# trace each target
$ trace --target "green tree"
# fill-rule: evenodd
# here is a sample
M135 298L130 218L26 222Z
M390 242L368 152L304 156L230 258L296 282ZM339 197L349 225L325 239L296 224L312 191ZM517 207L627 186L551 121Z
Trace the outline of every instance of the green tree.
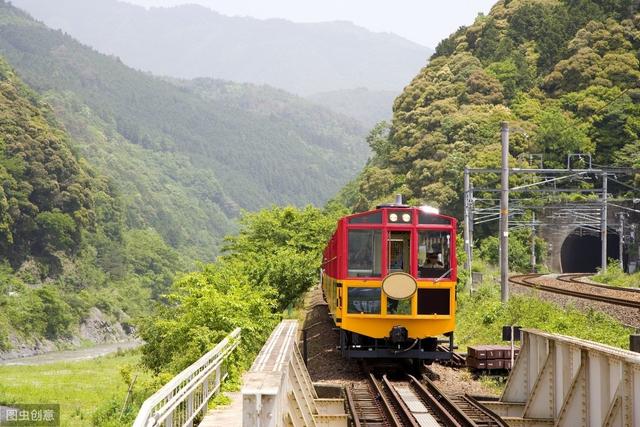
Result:
M242 272L242 267L233 262L224 262L204 267L202 271L189 274L178 280L169 296L170 304L158 307L155 315L143 321L140 326L140 336L145 342L143 349L143 363L156 372L164 371L176 373L188 366L209 350L237 326L242 328L241 349L237 353L241 359L240 364L246 366L258 351L279 319L273 314L274 304L271 288L257 288L251 281L249 276Z

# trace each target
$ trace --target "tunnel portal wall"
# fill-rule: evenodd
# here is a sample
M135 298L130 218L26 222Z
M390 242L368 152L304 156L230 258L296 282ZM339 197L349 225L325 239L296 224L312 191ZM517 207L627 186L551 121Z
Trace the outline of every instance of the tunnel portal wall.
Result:
M599 235L591 234L581 234L575 231L567 235L562 244L560 250L560 257L561 271L565 273L580 273L584 272L595 273L601 265L601 240ZM619 259L619 235L609 232L607 240L607 258Z

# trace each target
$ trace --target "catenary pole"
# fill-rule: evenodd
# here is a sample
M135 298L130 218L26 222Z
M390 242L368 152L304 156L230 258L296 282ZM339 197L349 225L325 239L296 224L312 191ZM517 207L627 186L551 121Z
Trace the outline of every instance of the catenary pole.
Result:
M531 230L531 271L532 273L536 273L536 266L537 262L536 257L536 245L535 222L535 212L532 213Z
M501 287L501 301L505 303L509 300L508 277L508 259L509 255L508 246L508 225L509 203L509 127L507 122L501 122L502 159L501 180L501 193L500 216L500 265Z
M470 212L471 208L470 179L468 167L464 167L464 236L463 234L465 251L466 255L465 268L469 274L468 283L471 287L472 276L471 274L472 268L472 259L471 236L470 230L471 224Z
M619 260L620 266L623 270L624 272L624 259L623 255L624 247L624 213L620 213L619 216L619 222L620 220L619 229Z
M607 203L608 179L607 173L605 171L602 175L602 196L601 219L600 229L601 237L601 269L603 272L607 270L607 218L608 214Z

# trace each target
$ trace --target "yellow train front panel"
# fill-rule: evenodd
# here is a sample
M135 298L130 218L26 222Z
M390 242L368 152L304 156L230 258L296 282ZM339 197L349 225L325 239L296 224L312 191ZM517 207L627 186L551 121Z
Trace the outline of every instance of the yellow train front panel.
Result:
M329 306L329 310L337 326L345 330L368 337L381 339L388 337L393 326L401 326L407 329L409 339L420 339L437 336L454 331L456 303L455 298L455 281L442 281L435 283L431 281L419 281L417 290L411 298L399 302L387 297L382 288L382 280L338 280L325 274L323 278L323 290Z

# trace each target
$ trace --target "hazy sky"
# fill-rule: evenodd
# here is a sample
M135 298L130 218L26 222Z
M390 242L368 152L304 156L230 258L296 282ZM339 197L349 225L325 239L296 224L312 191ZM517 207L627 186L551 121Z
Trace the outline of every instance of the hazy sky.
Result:
M472 23L478 12L487 13L496 0L379 0L124 0L128 2L146 6L168 6L189 3L195 3L207 6L225 15L236 15L260 18L282 18L298 22L313 22L339 20L347 20L374 31L392 32L418 43L434 48L439 41L454 31L460 26Z

